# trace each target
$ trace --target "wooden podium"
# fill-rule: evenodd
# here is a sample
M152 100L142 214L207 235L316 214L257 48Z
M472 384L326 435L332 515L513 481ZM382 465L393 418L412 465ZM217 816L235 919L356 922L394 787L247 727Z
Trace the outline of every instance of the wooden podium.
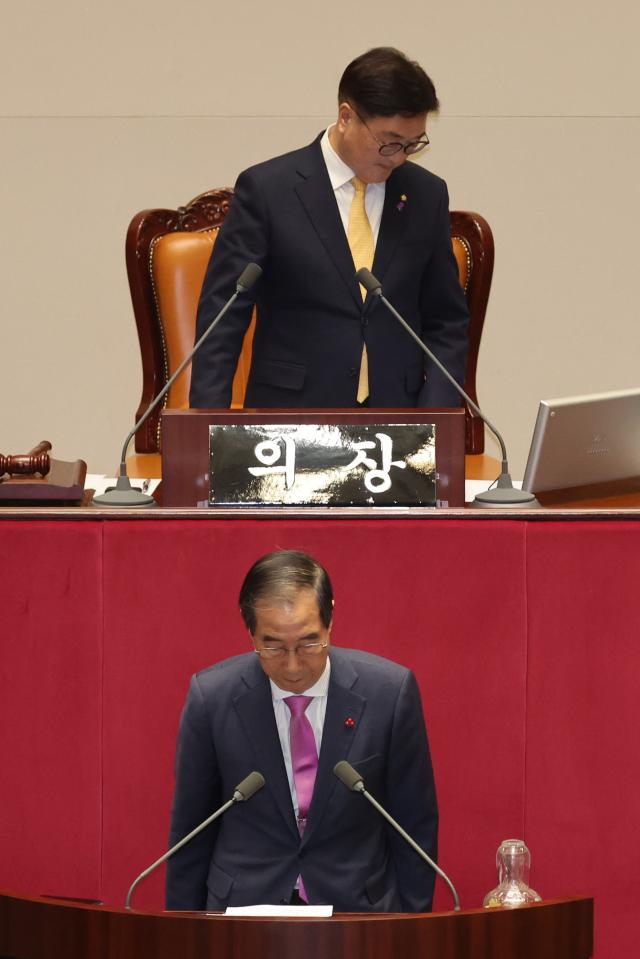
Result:
M246 410L165 410L162 415L163 458L162 475L162 505L166 507L193 507L207 502L209 494L209 425L270 423L329 424L360 423L432 423L436 426L437 499L450 507L463 507L465 466L464 449L465 414L463 409L421 410L397 410L361 408L344 410L302 410L298 409Z
M0 959L197 959L378 959L525 959L590 959L593 946L593 899L556 900L515 909L480 910L435 914L337 914L330 919L289 919L233 918L215 914L189 913L144 913L64 901L0 893Z

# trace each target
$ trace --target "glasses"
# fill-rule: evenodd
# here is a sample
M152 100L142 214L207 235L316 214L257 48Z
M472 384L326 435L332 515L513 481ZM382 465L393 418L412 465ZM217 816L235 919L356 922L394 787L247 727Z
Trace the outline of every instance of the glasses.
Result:
M254 650L258 656L269 660L282 659L291 653L301 657L312 657L317 656L330 644L327 642L319 642L315 643L301 643L290 649L284 646L270 647L264 647Z
M378 151L381 156L390 156L395 155L401 151L404 151L405 155L410 156L415 155L425 149L430 143L428 136L425 134L423 138L404 144L397 142L390 142L386 143L382 141L375 135L366 122L352 106L356 115L368 131L378 145Z

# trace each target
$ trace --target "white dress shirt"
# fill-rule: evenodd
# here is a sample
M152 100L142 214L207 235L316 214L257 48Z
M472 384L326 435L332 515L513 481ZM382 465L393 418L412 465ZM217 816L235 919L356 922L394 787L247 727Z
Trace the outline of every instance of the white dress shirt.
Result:
M355 189L350 181L355 175L354 171L340 158L333 148L329 140L329 127L320 141L320 145L345 231L347 235L350 209L355 193ZM385 196L385 182L367 184L365 195L365 207L374 238L374 247L377 242Z
M317 751L319 756L326 710L328 689L330 673L330 662L328 657L324 671L313 686L301 693L294 693L280 689L271 679L270 681L274 711L294 810L297 819L299 811L293 773L289 733L291 714L289 707L284 703L284 699L293 695L302 695L314 697L306 709L305 714L313 729Z

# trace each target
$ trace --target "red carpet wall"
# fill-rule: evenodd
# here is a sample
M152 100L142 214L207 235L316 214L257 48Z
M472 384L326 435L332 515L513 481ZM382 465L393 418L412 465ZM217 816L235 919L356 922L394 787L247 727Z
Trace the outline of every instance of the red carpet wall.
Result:
M121 905L131 879L165 850L172 785L172 764L177 724L190 673L249 646L235 603L241 580L254 558L276 547L306 548L328 566L336 591L333 643L378 652L414 668L421 687L434 760L441 812L441 861L457 883L464 907L476 907L495 882L494 854L502 838L524 837L533 853L532 885L546 898L585 894L596 896L596 959L634 955L640 882L637 798L640 781L640 755L636 742L640 719L640 523L422 519L342 521L173 520L149 517L141 520L0 521L0 750L0 887L17 891L91 898ZM162 907L161 875L138 887L136 906ZM439 887L436 907L449 908L447 891Z

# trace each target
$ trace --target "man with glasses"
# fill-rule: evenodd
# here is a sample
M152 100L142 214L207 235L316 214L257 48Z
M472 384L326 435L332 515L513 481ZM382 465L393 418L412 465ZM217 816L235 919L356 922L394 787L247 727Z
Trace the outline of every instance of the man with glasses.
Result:
M439 106L433 83L421 67L393 48L374 48L348 65L339 84L337 121L307 147L250 168L239 176L230 210L217 238L206 274L198 311L198 338L235 287L235 281L248 262L258 262L264 273L256 288L257 320L245 407L419 407L460 405L459 395L375 297L365 296L354 275L364 265L380 279L386 296L462 385L465 373L468 314L451 245L447 190L444 181L409 159L428 147L427 119ZM233 377L252 308L245 298L237 302L194 358L190 402L193 407L229 407Z
M176 843L231 795L236 784L254 769L262 773L267 783L248 803L238 804L168 861L167 909L221 910L231 905L329 903L338 911L429 911L435 876L359 794L349 791L332 773L336 763L345 759L361 773L368 789L434 859L436 854L437 812L434 783L419 691L411 671L376 655L330 646L334 604L330 577L315 559L299 551L277 551L259 559L246 576L240 594L240 608L253 647L252 651L223 661L193 677L180 724L170 844Z

